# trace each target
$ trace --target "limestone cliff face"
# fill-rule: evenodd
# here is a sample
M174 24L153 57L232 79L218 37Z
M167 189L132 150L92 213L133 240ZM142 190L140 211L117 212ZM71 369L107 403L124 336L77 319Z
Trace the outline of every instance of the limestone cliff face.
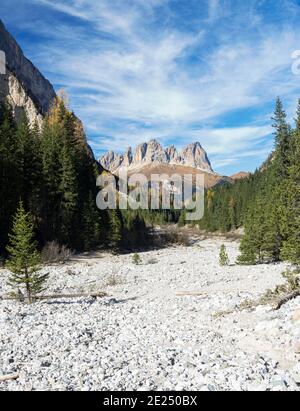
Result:
M177 150L174 145L170 145L166 150L167 157L170 163L171 164L176 163L179 159L178 153Z
M0 50L5 53L6 67L5 74L0 74L0 101L6 100L10 105L17 120L21 117L22 113L25 112L31 125L37 124L41 127L45 116L49 111L53 105L57 96L52 85L41 73L24 55L20 47L15 40L6 29L0 19ZM79 119L77 119L76 135L78 140L91 158L94 159L92 151L88 145L83 125Z
M147 149L147 144L145 143L138 145L135 151L135 154L133 160L133 164L141 164L143 161L145 157Z
M107 154L102 157L102 160L101 164L106 170L113 171L117 170L121 165L123 162L123 156L116 154L112 151L109 151Z
M43 119L43 116L33 101L26 92L16 77L11 73L7 71L5 75L0 75L0 100L6 99L13 109L14 114L17 120L19 120L21 116L23 111L25 111L31 125L37 123L41 127Z
M197 142L187 146L182 152L180 156L180 164L190 166L197 168L206 169L204 170L212 171L211 165L209 160L207 154L199 142Z
M0 19L0 49L5 53L6 59L6 74L0 74L0 100L7 99L11 105L17 118L24 109L32 125L35 121L41 124L43 116L47 113L53 102L56 96L54 89L50 83L40 72L24 55L21 49L13 37L9 34L4 25Z
M123 164L125 167L129 167L133 160L132 148L130 146L125 153L124 155Z
M107 171L116 172L122 167L130 169L139 168L144 165L159 164L179 165L196 168L208 172L213 172L210 162L206 153L199 142L191 144L184 148L180 154L174 146L164 149L160 143L155 140L148 141L150 142L138 145L133 156L130 148L124 155L117 154L111 151L99 159L100 163Z

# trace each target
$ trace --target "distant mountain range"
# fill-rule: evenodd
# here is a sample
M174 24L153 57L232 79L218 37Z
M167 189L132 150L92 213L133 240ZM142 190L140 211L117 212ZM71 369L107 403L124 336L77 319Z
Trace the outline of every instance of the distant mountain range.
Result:
M160 165L178 165L197 168L202 171L213 173L213 169L206 153L199 142L194 143L189 145L180 152L173 145L163 149L162 145L157 140L153 139L146 143L141 144L137 146L134 152L130 146L124 154L117 154L112 151L109 152L100 158L99 163L107 170L116 173L120 168L125 167L131 170L153 164Z
M250 174L243 172L238 173L230 177L222 176L214 172L210 161L206 152L199 142L191 143L180 152L172 145L165 149L157 140L153 139L146 143L138 145L134 151L130 146L124 154L118 154L113 151L109 151L98 160L104 169L114 174L118 174L121 169L126 169L129 175L137 172L142 173L149 178L153 174L166 174L171 175L176 173L181 175L188 174L194 175L199 174L203 174L206 188L227 182L232 183L238 179L247 177Z

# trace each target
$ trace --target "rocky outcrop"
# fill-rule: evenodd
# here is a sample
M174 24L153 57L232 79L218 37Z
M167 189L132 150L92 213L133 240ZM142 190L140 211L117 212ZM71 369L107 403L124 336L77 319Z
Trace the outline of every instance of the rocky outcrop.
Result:
M130 146L125 153L124 155L123 164L125 167L129 167L133 160L132 148Z
M146 164L153 163L166 163L167 161L167 155L165 151L159 142L155 140L151 140L147 145L145 156L143 160L143 162L148 163Z
M208 171L212 171L211 165L209 160L207 154L199 142L197 142L187 146L182 152L181 156L180 157L180 164L190 166Z
M121 166L124 162L124 157L114 153L113 151L109 151L108 153L103 156L101 160L101 164L104 168L105 169L113 172L120 168Z
M7 99L11 105L17 118L24 109L32 125L35 122L41 123L43 116L47 113L53 102L56 96L53 86L50 83L30 61L25 57L21 49L13 37L9 34L4 25L0 19L0 49L5 53L6 61L6 73L0 76L0 100Z
M131 169L153 164L155 165L162 164L179 165L196 168L208 172L213 172L210 162L206 153L199 142L194 143L189 145L179 154L173 145L165 149L162 146L157 140L150 140L149 142L138 145L133 156L132 151L130 147L123 156L112 152L112 151L106 154L99 160L102 166L107 170L113 172L117 172L121 167L125 167Z
M179 158L177 150L174 145L170 145L166 150L167 157L170 164L174 163L176 164L179 159Z
M4 25L0 19L0 51L4 52L6 64L4 75L0 69L0 101L6 100L12 108L17 122L23 112L25 112L31 125L37 124L41 127L45 116L53 105L57 96L52 85L28 59L24 55L20 47L12 36L9 34ZM86 136L82 122L77 118L77 125L75 130L77 141L86 151L89 156L94 160L94 156L87 142ZM120 158L119 163L122 163Z
M5 100L9 103L13 110L16 119L19 120L24 110L31 124L32 125L36 123L40 126L42 126L43 116L36 106L33 101L26 92L19 81L12 73L7 71L5 75L0 75L0 99L1 101Z
M148 144L144 143L137 146L133 160L133 164L141 164L143 161L145 157L147 149L147 145Z
M235 181L238 180L240 180L246 178L250 176L250 173L249 172L245 172L241 171L242 172L239 172L231 176L230 178Z

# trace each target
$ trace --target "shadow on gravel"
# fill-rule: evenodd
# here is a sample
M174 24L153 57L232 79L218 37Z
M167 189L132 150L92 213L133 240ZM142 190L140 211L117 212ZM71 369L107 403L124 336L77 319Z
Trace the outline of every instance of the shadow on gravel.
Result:
M96 302L97 298L95 297L85 297L85 300L83 300L75 299L71 301L69 300L60 300L50 301L44 302L44 304L49 305L76 305L74 304L90 305ZM103 303L106 305L110 305L123 304L130 301L134 301L138 299L138 297L129 297L131 298L123 299L118 299L112 298L107 301L102 299L104 298L100 299L105 302Z

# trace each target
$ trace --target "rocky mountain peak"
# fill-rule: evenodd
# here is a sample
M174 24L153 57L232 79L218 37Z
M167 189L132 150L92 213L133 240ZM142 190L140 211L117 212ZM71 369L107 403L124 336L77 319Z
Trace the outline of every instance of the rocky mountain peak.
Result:
M147 149L147 143L142 143L136 147L135 154L133 159L133 163L138 164L142 163L145 157Z
M110 152L101 157L99 161L104 168L112 172L117 172L121 167L125 167L131 169L153 164L159 164L182 165L197 168L209 172L213 172L210 162L206 153L199 142L197 142L190 144L179 153L174 145L164 148L155 138L146 143L139 144L136 148L134 156L132 153L132 149L130 148L122 155L117 154Z
M149 143L147 143L147 147L145 155L143 161L147 163L155 163L153 162L163 163L167 162L167 156L165 151L161 144L156 140L154 139L149 141Z
M198 168L202 168L203 166L204 165L209 168L211 169L211 165L209 160L207 154L199 142L194 142L196 143L189 144L182 152L182 158L183 164L186 164L190 166Z

